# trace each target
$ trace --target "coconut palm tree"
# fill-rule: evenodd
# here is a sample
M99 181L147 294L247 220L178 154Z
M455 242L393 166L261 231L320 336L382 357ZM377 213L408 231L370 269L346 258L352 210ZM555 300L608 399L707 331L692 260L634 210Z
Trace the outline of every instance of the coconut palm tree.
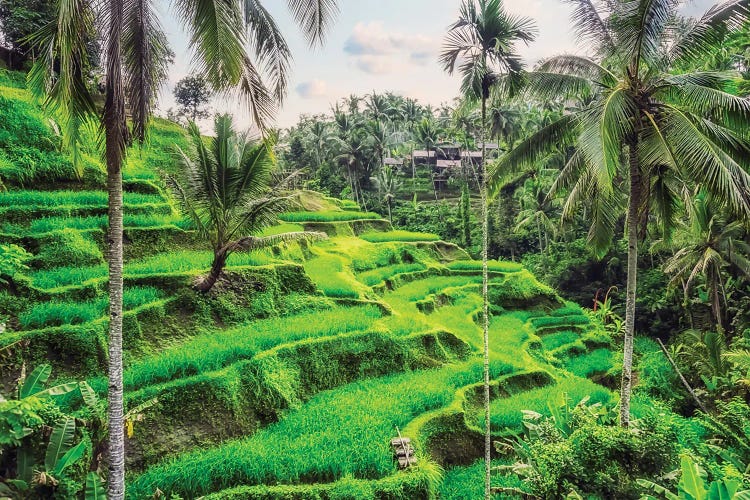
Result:
M386 203L389 220L392 225L392 208L394 199L396 198L401 187L401 183L397 174L390 166L384 166L378 170L377 176L371 179Z
M712 313L720 331L723 327L722 302L726 305L726 294L723 286L725 268L731 268L750 278L750 246L745 240L745 224L738 220L730 221L717 212L705 193L699 193L690 209L689 227L675 239L677 251L665 264L665 272L673 276L672 283L681 283L686 297L699 275L703 276L711 303Z
M430 153L437 148L437 145L439 141L439 129L433 118L423 118L417 125L414 132L414 139L416 143L425 148L429 165L429 161ZM412 159L412 171L413 185L415 189L415 196L416 194L416 165L413 157ZM437 200L437 191L433 182L433 187L435 190L435 197Z
M574 23L581 39L597 51L590 57L566 55L549 58L526 76L528 94L542 100L577 99L579 105L523 141L496 163L490 174L493 187L499 186L506 174L531 166L551 153L575 147L552 188L552 195L568 188L569 194L563 213L569 217L579 201L591 204L589 241L601 254L610 244L618 219L626 211L628 251L625 334L619 420L624 427L629 423L637 275L637 248L652 211L667 230L673 223L679 198L686 182L699 185L736 215L744 218L750 214L750 178L744 169L750 159L750 145L744 135L750 114L750 102L723 91L732 74L700 71L678 74L674 68L695 67L707 51L741 27L748 17L748 0L729 0L713 7L685 30L677 30L679 2L672 0L625 0L614 2L574 1Z
M189 131L192 142L192 151L179 151L179 163L184 172L181 179L170 179L170 183L182 205L185 215L191 219L199 235L211 244L214 255L210 272L196 284L196 288L204 293L210 291L220 277L230 255L239 251L255 251L289 241L320 239L325 238L325 233L305 232L295 232L258 236L263 230L278 223L278 214L288 209L291 199L281 193L284 184L272 184L272 174L277 166L269 142L258 142L251 140L247 134L239 134L234 130L231 115L221 115L216 118L214 128L215 136L206 145L197 126L192 122Z
M523 66L520 57L515 51L516 42L530 43L535 37L535 29L531 19L513 17L505 11L501 0L464 0L461 5L459 18L449 29L440 59L446 71L451 75L458 69L462 76L462 92L467 96L481 101L482 169L480 190L482 207L482 222L483 242L482 246L483 278L484 385L485 401L485 497L489 500L491 493L490 485L491 451L491 432L489 408L490 401L489 378L489 332L488 273L487 265L489 241L486 160L486 140L489 135L487 119L487 102L490 92L500 73L510 75L512 81L518 81Z
M126 120L126 102L132 113L132 133L139 141L144 139L160 76L164 77L164 34L153 11L153 0L59 0L56 4L56 19L33 37L41 55L29 75L30 86L62 120L65 144L72 149L75 160L82 124L99 119L103 131L109 201L108 253L110 314L109 329L109 394L108 398L109 454L108 499L117 500L124 498L124 432L122 382L122 275L123 259L122 236L122 167L130 134ZM281 100L287 89L291 53L282 33L260 0L177 0L173 3L176 16L187 29L198 72L209 83L213 90L226 93L236 91L246 101L257 124L263 129L274 112L274 103ZM337 9L336 0L290 0L288 4L293 15L311 45L321 43ZM101 114L96 107L82 70L88 36L95 32L102 34L106 72L105 104Z

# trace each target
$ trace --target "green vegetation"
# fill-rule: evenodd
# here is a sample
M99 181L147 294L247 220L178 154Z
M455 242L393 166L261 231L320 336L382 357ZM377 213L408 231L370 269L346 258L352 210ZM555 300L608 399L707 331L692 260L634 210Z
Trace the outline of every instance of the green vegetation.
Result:
M372 243L387 242L425 242L438 241L440 240L440 236L430 233L415 233L407 231L389 231L387 232L371 232L360 235L361 238Z
M372 212L362 212L348 211L336 212L333 211L329 212L291 212L280 214L280 219L287 222L340 222L362 220L368 220L381 219L382 215Z
M66 66L71 57L95 66L95 41L84 51L79 42L119 21L64 31L58 44L32 56L39 63L30 75L0 70L0 498L94 499L112 452L123 451L107 421L126 434L126 497L296 500L481 499L488 464L493 499L510 498L742 498L750 488L750 300L748 206L750 128L748 37L750 18L744 2L728 2L699 21L683 20L676 1L574 1L575 24L594 50L585 57L556 55L514 79L520 59L501 60L523 47L485 43L466 52L468 42L532 37L521 18L504 17L500 0L465 1L459 16L494 21L453 24L441 60L447 68L464 52L462 97L436 109L389 92L347 97L324 115L304 115L296 126L252 140L220 116L212 138L165 119L146 120L151 109L132 94L169 75L154 65L148 84L133 90L133 12L127 2L123 43L127 118L108 103L102 130L99 96L86 106L85 94L107 68ZM217 53L217 44L195 46L201 59L214 54L200 92L242 83L256 94L254 119L270 120L270 103L281 94L288 55L269 20L252 1L236 16L214 16L221 34L245 33L223 23L244 20L254 35ZM224 60L248 42L279 94L264 96L241 59ZM398 432L412 439L419 465L403 472L394 464L390 442ZM107 182L124 193L122 230L109 234ZM290 2L293 9L316 4L295 18L303 27L332 14L335 2ZM104 395L117 386L106 376L123 362L123 423ZM0 21L11 4L33 14L35 0L0 0ZM485 461L485 382L489 390L490 458ZM181 18L190 24L207 18L187 0ZM483 293L483 235L487 235L487 294ZM485 203L481 180L490 180L493 198ZM120 304L117 277L121 261L124 288ZM196 104L181 111L197 118L203 110ZM42 78L49 67L59 73L53 83ZM52 22L44 38L68 26ZM132 142L116 139L130 126ZM479 165L483 139L489 159ZM111 250L122 235L123 255ZM119 472L106 475L115 488ZM261 56L275 47L277 59Z

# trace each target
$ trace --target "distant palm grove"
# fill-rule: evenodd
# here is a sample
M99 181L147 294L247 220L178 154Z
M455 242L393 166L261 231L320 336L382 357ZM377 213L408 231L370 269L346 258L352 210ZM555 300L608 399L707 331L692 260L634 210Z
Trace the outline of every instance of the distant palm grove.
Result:
M565 0L580 51L529 62L528 49L545 32L534 18L516 15L502 0L458 0L432 63L456 82L460 95L436 107L385 89L350 95L284 129L273 128L294 78L288 26L272 15L279 7L259 0L55 0L0 0L0 499L193 499L228 500L597 499L750 500L750 0L719 0L696 18L681 0ZM281 3L309 46L320 52L350 3L333 0L290 0ZM175 107L166 110L157 99L181 60L191 60L190 72L173 87ZM230 114L213 113L216 98L237 103L253 123L249 132ZM177 24L186 31L188 47L171 47L163 27Z

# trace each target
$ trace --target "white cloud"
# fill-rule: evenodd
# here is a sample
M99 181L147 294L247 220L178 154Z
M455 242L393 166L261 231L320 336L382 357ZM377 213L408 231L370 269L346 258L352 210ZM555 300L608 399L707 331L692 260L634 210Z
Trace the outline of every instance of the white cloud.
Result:
M327 97L328 87L326 82L318 79L314 79L309 81L303 82L296 86L296 90L299 96L305 99L311 99Z
M427 36L420 34L408 34L386 31L382 23L378 22L363 23L359 22L354 27L352 33L344 44L344 52L349 55L355 67L366 73L379 75L404 71L415 65L423 66L436 57L439 42Z

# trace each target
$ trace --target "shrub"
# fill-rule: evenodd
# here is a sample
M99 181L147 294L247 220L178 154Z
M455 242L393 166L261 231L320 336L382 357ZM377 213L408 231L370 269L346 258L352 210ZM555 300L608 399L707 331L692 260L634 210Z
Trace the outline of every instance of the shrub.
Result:
M96 243L80 231L72 229L64 229L46 238L42 244L40 253L36 257L47 268L62 266L90 266L104 262L104 256Z

